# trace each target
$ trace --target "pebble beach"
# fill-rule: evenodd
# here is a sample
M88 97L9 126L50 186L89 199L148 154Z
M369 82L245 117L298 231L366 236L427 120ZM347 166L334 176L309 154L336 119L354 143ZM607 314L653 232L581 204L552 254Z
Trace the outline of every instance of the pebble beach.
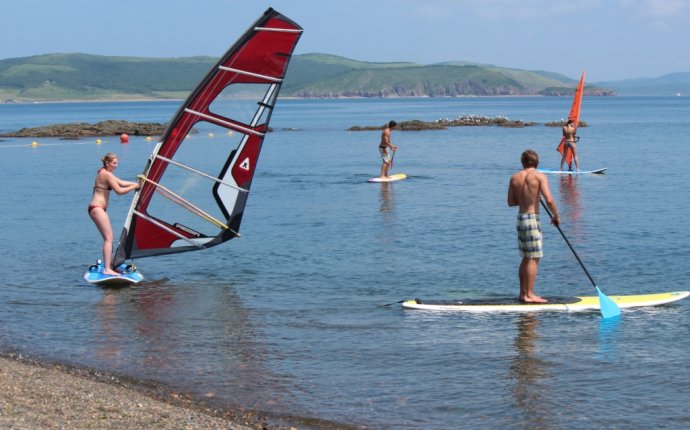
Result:
M115 376L94 371L67 367L63 365L34 361L15 355L0 357L0 428L7 429L131 429L135 428L158 429L218 429L251 430L269 428L257 418L248 413L244 414L209 409L179 394L167 392L152 384L139 384Z

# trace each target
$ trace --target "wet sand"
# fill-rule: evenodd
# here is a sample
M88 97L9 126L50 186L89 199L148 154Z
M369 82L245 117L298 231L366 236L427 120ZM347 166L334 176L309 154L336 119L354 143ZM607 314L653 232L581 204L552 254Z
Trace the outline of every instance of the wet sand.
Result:
M18 355L0 356L0 428L23 429L46 429L59 428L82 429L223 429L252 430L269 428L262 419L249 412L219 411L210 409L180 394L164 390L154 384L139 383L97 371L72 368L67 366L30 360Z

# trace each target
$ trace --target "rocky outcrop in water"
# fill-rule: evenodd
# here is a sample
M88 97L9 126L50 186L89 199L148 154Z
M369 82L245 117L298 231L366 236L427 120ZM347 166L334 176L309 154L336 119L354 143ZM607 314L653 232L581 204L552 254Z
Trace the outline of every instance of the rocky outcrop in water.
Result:
M502 116L493 117L476 115L467 115L452 119L441 119L429 122L417 120L403 121L398 123L395 130L408 131L435 130L442 130L450 127L465 126L495 126L517 128L536 125L536 122L525 122L518 120L511 120ZM364 131L381 130L386 126L382 125L380 126L354 126L349 128L348 131Z
M561 127L565 126L567 121L564 119L557 121L548 122L544 124L545 126L554 127ZM578 127L586 127L588 126L586 122L584 121L579 121L578 123Z
M107 136L120 135L124 133L132 136L157 136L162 134L167 126L167 124L155 123L143 123L131 122L120 120L107 120L95 124L83 123L58 124L39 127L26 128L13 132L0 134L0 137L59 137L76 139L86 137Z

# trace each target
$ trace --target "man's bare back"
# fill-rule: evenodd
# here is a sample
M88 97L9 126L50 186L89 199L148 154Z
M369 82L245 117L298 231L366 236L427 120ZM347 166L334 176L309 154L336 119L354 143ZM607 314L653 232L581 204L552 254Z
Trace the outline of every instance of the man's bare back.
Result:
M527 213L538 214L540 208L539 201L542 193L548 204L553 201L548 185L548 180L545 174L538 172L535 168L531 167L522 170L516 173L511 177L509 186L508 201L508 206L519 206L519 213Z

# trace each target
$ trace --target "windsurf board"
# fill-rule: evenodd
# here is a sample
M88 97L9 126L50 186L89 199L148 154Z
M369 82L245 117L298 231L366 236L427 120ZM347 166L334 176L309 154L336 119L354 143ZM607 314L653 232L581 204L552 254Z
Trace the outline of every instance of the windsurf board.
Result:
M100 259L96 264L90 266L84 274L84 278L88 283L98 285L112 287L118 287L136 284L144 279L143 275L139 272L133 264L123 264L118 267L117 271L122 273L118 276L103 274L103 269L104 267Z
M606 167L594 170L580 171L561 170L557 169L544 169L540 168L536 169L537 171L548 174L576 175L587 174L604 174L607 169Z

